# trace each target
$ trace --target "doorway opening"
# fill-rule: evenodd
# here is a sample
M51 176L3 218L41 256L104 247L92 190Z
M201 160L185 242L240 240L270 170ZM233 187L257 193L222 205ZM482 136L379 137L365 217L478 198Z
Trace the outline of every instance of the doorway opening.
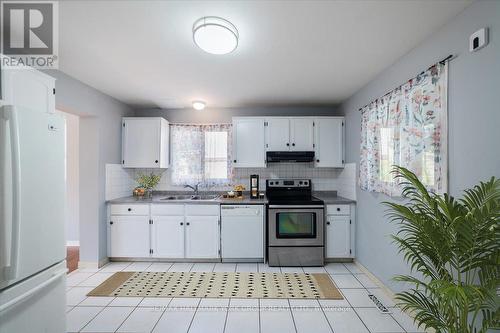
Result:
M79 229L79 207L80 192L79 175L79 116L65 112L56 111L65 118L66 127L65 136L65 165L66 187L66 222L65 220L66 236L67 260L68 273L78 268L80 240Z

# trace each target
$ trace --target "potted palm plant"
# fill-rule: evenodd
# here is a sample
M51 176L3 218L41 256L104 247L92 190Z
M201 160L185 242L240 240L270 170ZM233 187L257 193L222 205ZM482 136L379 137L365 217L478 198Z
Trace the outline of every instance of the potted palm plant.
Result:
M500 325L499 294L500 274L500 179L493 178L465 191L463 197L458 200L447 194L439 195L428 191L415 174L402 167L395 167L393 172L403 186L403 197L408 200L403 204L384 202L389 208L388 215L391 221L399 225L399 230L392 238L411 269L412 275L396 275L395 280L411 284L411 289L396 294L396 298L403 310L411 312L417 324L426 329L433 329L437 332L459 333L468 332L486 332L490 329L498 329Z

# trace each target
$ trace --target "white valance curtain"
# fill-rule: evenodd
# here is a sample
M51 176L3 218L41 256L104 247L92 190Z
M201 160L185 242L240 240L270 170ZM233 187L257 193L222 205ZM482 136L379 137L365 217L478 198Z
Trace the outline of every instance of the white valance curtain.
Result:
M231 132L232 128L231 124L201 125L171 124L170 129L171 133L172 181L173 185L199 184L206 187L215 186L222 186L229 185L231 181L232 169L232 165L230 156L231 148Z
M416 174L428 189L437 193L447 192L447 62L437 64L400 87L362 108L361 113L361 137L359 179L360 188L367 191L380 192L393 196L401 195L401 186L391 173L393 164L407 168Z

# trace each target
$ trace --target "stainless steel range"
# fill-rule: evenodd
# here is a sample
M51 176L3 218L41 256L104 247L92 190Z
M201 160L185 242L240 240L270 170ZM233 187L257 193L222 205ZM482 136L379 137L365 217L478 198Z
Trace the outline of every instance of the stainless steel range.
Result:
M312 188L310 179L272 179L266 181L266 194L269 202L268 209L268 260L270 266L324 266L324 202L312 195Z

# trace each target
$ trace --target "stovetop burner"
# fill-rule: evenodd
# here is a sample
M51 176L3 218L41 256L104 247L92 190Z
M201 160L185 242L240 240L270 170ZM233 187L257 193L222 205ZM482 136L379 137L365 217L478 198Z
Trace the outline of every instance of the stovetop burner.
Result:
M268 200L269 204L278 205L324 205L324 201L320 199L313 196L308 197L268 197Z
M310 179L271 179L266 181L266 195L270 204L275 205L322 205L325 203L320 199L312 196L312 187Z

